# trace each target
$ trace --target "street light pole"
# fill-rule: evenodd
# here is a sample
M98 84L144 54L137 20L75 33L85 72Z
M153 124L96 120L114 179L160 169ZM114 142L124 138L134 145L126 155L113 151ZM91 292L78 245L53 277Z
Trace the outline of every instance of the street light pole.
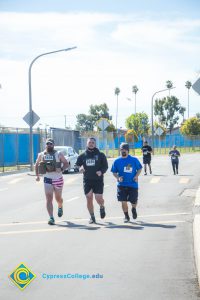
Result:
M159 93L161 92L168 91L169 89L169 88L161 90L160 90L154 93L152 97L151 104L151 122L152 138L152 147L154 152L154 124L153 124L154 122L153 117L154 113L153 104L154 96ZM173 89L176 87L171 87L170 89Z
M41 54L34 58L31 63L29 67L28 75L29 77L29 106L30 122L30 126L29 124L30 130L30 140L29 144L30 160L30 170L33 171L33 118L32 101L32 95L31 78L31 70L34 63L37 59L43 56L60 52L73 50L74 49L78 47L72 47L70 48L69 48L53 51Z

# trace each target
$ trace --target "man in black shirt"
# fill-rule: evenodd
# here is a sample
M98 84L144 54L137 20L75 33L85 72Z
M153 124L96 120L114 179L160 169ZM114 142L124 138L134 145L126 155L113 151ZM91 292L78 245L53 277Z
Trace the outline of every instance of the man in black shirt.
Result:
M84 192L86 196L87 202L87 207L90 214L91 218L89 222L91 224L96 222L94 213L93 198L93 193L97 202L100 206L100 215L102 219L106 216L105 211L103 195L103 186L104 188L103 174L108 170L108 164L106 156L96 148L96 139L92 137L87 139L87 147L86 151L78 156L76 164L79 168L79 171L83 173L83 182Z
M151 146L149 146L147 141L145 141L143 146L141 150L142 150L143 156L144 172L145 172L144 175L147 175L147 166L148 164L150 174L152 174L151 163L151 156L152 150Z
M171 156L171 161L174 174L174 175L178 174L178 169L179 161L180 153L177 149L176 145L174 145L173 148L174 149L169 152L169 156Z

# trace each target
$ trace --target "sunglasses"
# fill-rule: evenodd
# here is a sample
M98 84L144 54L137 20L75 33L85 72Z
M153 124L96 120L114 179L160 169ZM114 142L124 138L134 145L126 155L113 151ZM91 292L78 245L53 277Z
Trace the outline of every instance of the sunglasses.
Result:
M53 143L49 142L47 143L45 144L47 145L53 145Z

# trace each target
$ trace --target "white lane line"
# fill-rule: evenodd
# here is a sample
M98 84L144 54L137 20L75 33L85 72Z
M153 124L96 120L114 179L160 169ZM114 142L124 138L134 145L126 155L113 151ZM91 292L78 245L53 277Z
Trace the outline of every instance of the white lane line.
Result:
M25 178L18 178L14 179L8 182L8 184L14 184L19 182L23 180Z
M104 229L111 228L118 226L123 227L129 227L131 226L137 228L137 226L142 227L140 226L145 227L145 224L153 225L156 224L160 225L161 227L163 226L161 225L173 223L171 224L178 223L186 223L186 221L184 220L169 220L165 221L159 221L148 223L139 223L115 224L96 224L90 225L86 224L85 227ZM69 229L73 229L73 226L62 226L64 227L56 228L36 229L30 230L12 231L10 231L0 232L0 235L5 235L18 234L29 233L48 232L57 231L61 231ZM81 226L75 226L76 229L80 228L81 230L83 227L83 225L79 225Z
M0 188L0 192L2 192L8 190L8 188L2 188L1 190Z
M110 186L111 185L104 185L104 188L106 188Z
M29 225L46 224L47 224L47 221L43 221L44 220L40 221L34 221L28 222L4 223L0 224L0 227L13 226ZM181 213L176 213L151 215L141 215L137 217L139 218L158 217L172 216L191 215L191 213L183 212ZM77 222L75 221L81 222L88 221L88 218L73 218L75 219L70 219L66 220L56 221L57 225L59 223L70 221L68 222ZM112 217L107 217L103 220L121 219L125 218L122 216L118 216L114 217L110 216ZM99 221L102 221L102 219L99 219Z
M69 202L79 199L81 197L73 197L73 198L65 200L63 201L65 202Z
M159 182L160 181L160 177L153 177L150 182L150 183L154 184Z
M179 181L180 184L184 184L188 183L190 179L188 178L181 178Z

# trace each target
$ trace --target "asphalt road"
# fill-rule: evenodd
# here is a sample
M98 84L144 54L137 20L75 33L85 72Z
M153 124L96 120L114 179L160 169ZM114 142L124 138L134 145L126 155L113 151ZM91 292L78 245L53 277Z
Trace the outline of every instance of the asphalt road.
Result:
M123 223L123 215L119 204L116 199L116 182L109 170L105 177L105 196L107 217L102 221L99 217L99 208L95 203L95 211L98 223L89 226L85 199L82 190L82 174L70 174L64 175L65 180L64 193L64 216L60 219L56 216L56 226L47 225L48 217L45 206L45 201L42 182L36 184L35 177L24 174L1 176L0 181L0 299L4 300L29 299L41 299L56 300L60 299L83 300L87 299L94 300L132 299L137 300L181 300L200 299L194 260L192 230L194 197L200 181L199 169L200 159L200 154L188 154L181 157L179 175L174 176L171 167L169 158L165 156L154 157L152 162L153 174L147 176L141 175L139 182L140 187L137 222ZM7 277L21 263L25 264L37 277L22 291ZM58 275L73 276L73 274L95 276L104 278L58 278L46 279L51 275ZM57 211L55 202L55 217Z

